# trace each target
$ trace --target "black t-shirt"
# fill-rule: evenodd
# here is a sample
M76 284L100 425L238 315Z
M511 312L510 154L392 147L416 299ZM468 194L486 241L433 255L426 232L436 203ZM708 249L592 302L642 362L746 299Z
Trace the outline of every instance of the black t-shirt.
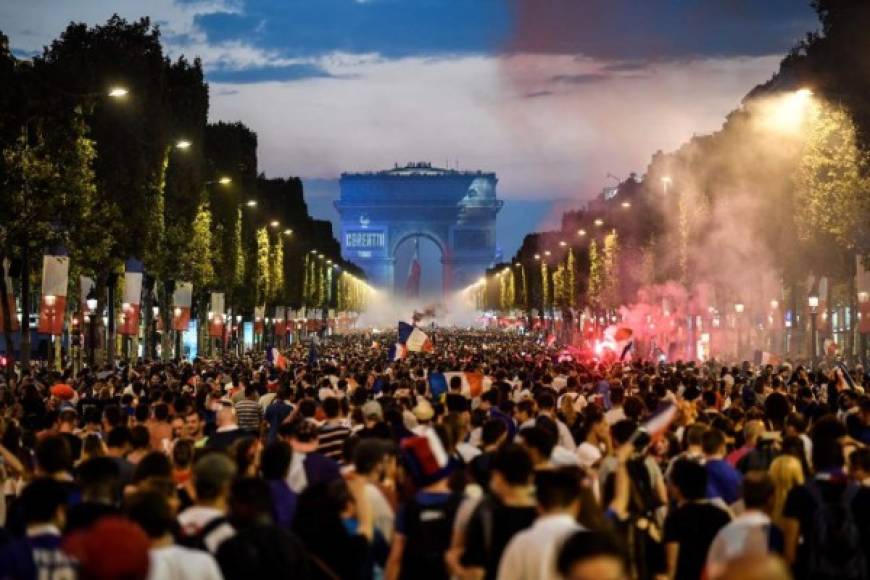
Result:
M496 579L499 561L508 543L515 534L531 526L538 514L535 506L519 507L507 506L494 497L485 497L474 511L467 525L465 548L462 559L463 565L467 567L482 567L486 569L486 579Z
M64 432L60 434L68 442L73 460L78 461L81 457L81 452L83 443L81 438L71 433Z
M809 559L807 538L813 537L812 529L817 505L806 485L792 488L787 498L783 511L783 516L798 520L800 527L800 535L805 541L799 543L796 561L793 569L795 578L808 578L807 564ZM854 520L860 532L865 554L870 554L870 488L860 487L852 502L852 512ZM846 487L843 481L837 483L824 480L814 480L813 484L818 486L821 494L825 501L835 503L839 501Z
M719 530L731 521L730 515L724 510L707 502L691 502L678 507L667 515L664 528L664 543L679 543L679 549L675 580L697 580L701 577L711 543Z

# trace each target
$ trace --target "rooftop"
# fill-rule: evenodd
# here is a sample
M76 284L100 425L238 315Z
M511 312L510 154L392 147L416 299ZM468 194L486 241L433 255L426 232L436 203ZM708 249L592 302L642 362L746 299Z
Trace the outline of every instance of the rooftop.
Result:
M444 168L435 166L430 162L421 162L409 162L401 166L397 163L390 169L377 171L342 173L341 177L372 176L438 176L455 175L459 176L472 175L495 175L491 172L485 172L478 170L474 170L470 171Z

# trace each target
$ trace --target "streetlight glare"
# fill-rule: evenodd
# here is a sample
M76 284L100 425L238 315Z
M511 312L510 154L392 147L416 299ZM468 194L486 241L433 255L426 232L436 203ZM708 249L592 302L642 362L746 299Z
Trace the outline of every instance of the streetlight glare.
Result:
M293 230L288 228L283 231L284 234L290 236L288 235L292 235L293 231Z
M192 144L189 140L183 139L176 141L176 148L184 150L189 148Z
M587 233L585 229L580 229L577 231L577 235L583 237L581 236L585 236Z
M218 179L218 183L225 185L232 183L232 178L227 176L223 176Z
M631 203L628 201L623 201L621 204L622 208L627 209L631 208Z
M604 222L602 219L598 218L594 220L594 225L598 227L599 227L603 226Z
M249 207L256 207L257 205L257 201L255 200L248 200L245 204Z
M274 228L276 228L280 225L278 221L276 220L274 220L270 222L270 226Z
M108 92L108 96L112 98L121 98L126 96L129 91L125 87L117 86L109 88L111 89Z

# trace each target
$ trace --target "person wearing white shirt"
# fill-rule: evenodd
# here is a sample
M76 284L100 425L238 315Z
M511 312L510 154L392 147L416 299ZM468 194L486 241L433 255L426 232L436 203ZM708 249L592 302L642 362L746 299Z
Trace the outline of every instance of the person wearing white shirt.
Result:
M773 507L774 487L768 472L751 471L742 479L742 496L745 507L745 511L719 530L710 546L708 553L706 567L706 577L713 580L722 576L731 561L754 556L761 556L773 552L781 552L784 547L784 538L782 532L772 523L769 514Z
M563 448L572 454L576 451L576 443L570 431L565 423L558 419L555 412L555 399L549 395L541 395L538 400L539 412L539 416L545 416L555 422L558 432L558 438L557 445Z
M584 529L576 520L580 507L578 492L580 488L579 473L574 469L540 470L535 477L536 497L540 514L531 528L516 534L507 545L498 568L498 580L556 580L560 578L557 568L557 555L563 541L574 532Z
M132 495L128 501L128 516L146 532L150 540L148 580L222 580L223 576L215 559L209 552L176 545L171 532L173 525L173 517L171 509L165 497L157 492L143 492Z

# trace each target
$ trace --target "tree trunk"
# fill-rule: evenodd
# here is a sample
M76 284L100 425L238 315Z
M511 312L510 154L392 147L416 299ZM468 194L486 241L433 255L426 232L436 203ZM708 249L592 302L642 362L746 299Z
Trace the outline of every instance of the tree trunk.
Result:
M15 351L12 332L12 317L16 315L12 307L7 298L11 289L7 288L6 281L6 268L5 264L6 258L4 253L0 257L0 300L2 300L3 328L3 332L6 349L6 359L7 357L6 370L7 381L8 383L15 374Z
M171 332L173 319L171 309L172 309L171 298L174 291L175 284L173 280L165 280L163 284L164 290L162 294L158 299L160 308L161 318L163 322L163 329L161 337L161 360L168 361L171 357Z
M22 251L21 283L22 293L21 300L22 318L20 326L21 330L21 341L20 346L21 362L24 370L28 369L30 362L31 339L30 330L30 270L30 259L28 246L28 242L25 240Z
M115 296L118 273L109 273L107 280L108 293L107 302L107 325L106 348L106 362L113 368L115 367L116 351L117 345L116 345L115 322L116 315L115 310Z

